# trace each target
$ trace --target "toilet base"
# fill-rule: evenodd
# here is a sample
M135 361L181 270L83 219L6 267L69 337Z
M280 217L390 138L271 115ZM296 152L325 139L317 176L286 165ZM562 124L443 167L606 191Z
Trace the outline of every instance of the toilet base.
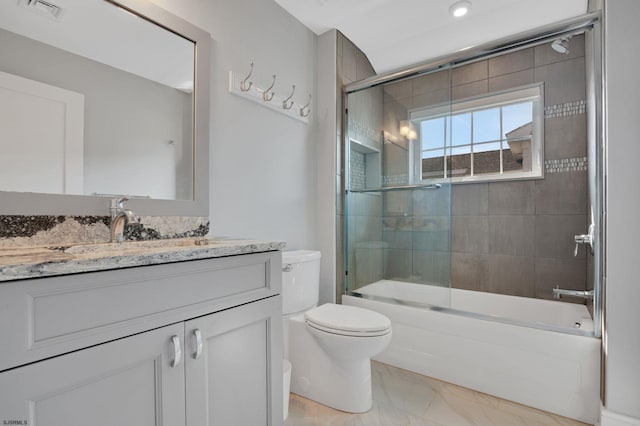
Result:
M290 319L289 328L290 338L289 355L292 367L291 392L341 411L355 413L364 413L372 408L372 390L370 358L350 360L331 358L308 331L303 315L299 315Z

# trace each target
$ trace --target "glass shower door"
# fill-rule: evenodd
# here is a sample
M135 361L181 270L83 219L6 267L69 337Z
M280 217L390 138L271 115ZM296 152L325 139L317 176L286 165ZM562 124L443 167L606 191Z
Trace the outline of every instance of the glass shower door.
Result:
M440 158L426 156L419 122L411 122L412 105L437 105L446 111L449 97L449 70L426 74L420 78L389 83L346 94L347 116L345 133L346 185L346 242L345 246L346 292L393 299L414 304L450 306L451 264L450 240L451 218L451 187L447 169L447 149L450 133L443 133Z

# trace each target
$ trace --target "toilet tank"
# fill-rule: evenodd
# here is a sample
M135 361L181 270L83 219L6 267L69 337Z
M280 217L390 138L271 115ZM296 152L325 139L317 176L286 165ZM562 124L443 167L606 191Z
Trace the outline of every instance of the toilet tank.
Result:
M282 288L283 314L289 314L306 310L311 308L317 305L319 296L319 277L321 253L317 251L303 250L282 252Z

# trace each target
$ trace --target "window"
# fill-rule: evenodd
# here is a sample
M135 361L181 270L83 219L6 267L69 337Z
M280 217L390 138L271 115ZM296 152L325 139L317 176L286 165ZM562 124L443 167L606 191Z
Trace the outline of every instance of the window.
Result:
M441 178L450 178L454 181L475 181L541 177L543 158L543 86L539 84L505 92L493 93L485 96L463 100L442 106L410 111L410 118L419 130L419 163L416 167L422 180L431 180Z

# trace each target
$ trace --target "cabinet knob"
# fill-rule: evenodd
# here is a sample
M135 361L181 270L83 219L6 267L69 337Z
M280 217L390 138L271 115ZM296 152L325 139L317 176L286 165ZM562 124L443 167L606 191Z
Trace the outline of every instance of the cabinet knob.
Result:
M198 359L200 356L202 352L203 346L202 335L200 330L196 328L193 332L196 342L196 350L194 354L194 359Z
M182 353L179 336L175 335L171 338L173 344L174 350L174 358L171 364L171 367L174 368L178 366L180 364L182 356Z

